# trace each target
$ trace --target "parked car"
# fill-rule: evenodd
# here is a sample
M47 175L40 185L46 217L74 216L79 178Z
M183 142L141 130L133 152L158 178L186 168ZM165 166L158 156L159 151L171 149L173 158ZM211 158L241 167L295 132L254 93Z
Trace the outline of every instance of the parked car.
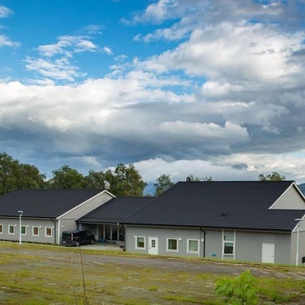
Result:
M93 244L96 242L95 237L90 231L86 230L76 231L78 230L75 230L71 231L63 231L62 236L62 244L65 246L78 246L86 244Z

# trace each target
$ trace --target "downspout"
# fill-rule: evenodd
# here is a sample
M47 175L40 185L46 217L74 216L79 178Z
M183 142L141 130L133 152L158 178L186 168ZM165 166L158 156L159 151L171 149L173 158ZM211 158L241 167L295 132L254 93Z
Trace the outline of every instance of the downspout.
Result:
M57 244L56 238L57 240L56 227L56 223L54 218L51 218L52 223L53 221L54 227L54 244Z
M206 248L206 231L204 231L200 226L200 230L204 235L203 250L203 257L205 257L206 251L205 246Z

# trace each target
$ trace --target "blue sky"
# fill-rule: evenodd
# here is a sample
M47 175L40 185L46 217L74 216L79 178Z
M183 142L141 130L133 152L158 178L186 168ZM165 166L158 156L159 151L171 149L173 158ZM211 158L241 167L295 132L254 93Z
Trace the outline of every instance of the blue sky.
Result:
M169 174L174 181L183 180L190 174L200 177L212 176L216 180L256 180L259 174L267 174L276 171L300 183L305 182L305 81L305 6L303 1L259 1L229 0L225 1L179 0L139 1L115 0L66 1L0 0L0 148L21 162L33 164L48 176L62 165L67 164L85 174L90 170L103 170L121 163L133 163L147 182L153 182L162 174Z

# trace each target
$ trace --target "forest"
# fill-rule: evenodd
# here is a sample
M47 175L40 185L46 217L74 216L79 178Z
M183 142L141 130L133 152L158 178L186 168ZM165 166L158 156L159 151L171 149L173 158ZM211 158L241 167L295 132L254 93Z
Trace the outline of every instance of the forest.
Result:
M154 184L154 194L145 194L147 184L143 179L133 164L127 165L120 163L116 166L114 170L107 169L103 171L99 171L89 170L88 174L84 175L74 168L72 168L68 165L64 165L59 168L52 171L52 177L48 179L45 174L41 173L36 166L20 162L4 152L0 154L0 195L2 195L18 189L95 189L108 190L116 196L124 197L154 196L159 195L169 188L174 185L169 174L161 174L156 180ZM273 171L271 174L260 174L257 180L264 181L274 181L285 180L285 176ZM188 177L189 181L204 181L209 182L214 180L211 176L201 178L191 174ZM303 191L305 183L300 186Z

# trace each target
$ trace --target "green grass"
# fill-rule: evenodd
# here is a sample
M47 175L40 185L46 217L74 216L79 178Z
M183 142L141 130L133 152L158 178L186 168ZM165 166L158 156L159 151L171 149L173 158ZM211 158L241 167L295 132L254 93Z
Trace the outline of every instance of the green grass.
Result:
M82 277L79 248L67 248L49 245L25 244L20 245L8 242L0 242L0 304L15 305L64 305L68 304L81 305L147 305L151 304L166 305L177 305L197 304L218 305L222 304L220 299L216 298L214 290L216 281L223 277L232 278L228 275L207 273L194 273L160 269L152 267L127 265L110 263L100 264L88 263L84 261L83 266L86 289L86 296L84 295L82 285ZM267 266L256 264L250 266L271 271L282 272L283 277L256 277L258 282L261 304L301 304L302 298L305 298L305 281L301 279L293 279L287 275L291 271L305 274L305 269L285 266ZM147 256L130 254L120 251L94 251L82 250L83 254L96 255L130 256L143 258ZM167 258L162 258L202 263L202 259Z

